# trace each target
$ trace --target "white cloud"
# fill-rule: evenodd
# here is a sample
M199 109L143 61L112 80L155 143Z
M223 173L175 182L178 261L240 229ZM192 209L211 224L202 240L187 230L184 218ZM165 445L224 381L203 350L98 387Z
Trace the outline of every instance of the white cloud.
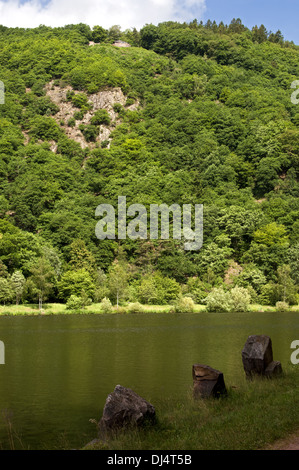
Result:
M85 23L91 26L98 25L108 28L115 24L120 25L123 29L135 27L139 29L147 23L157 24L164 21L190 21L195 18L200 19L205 9L205 0L147 0L145 1L139 0L51 0L43 7L41 1L37 0L30 0L23 3L17 0L0 1L0 24L12 27L35 27L41 24L49 26L62 26L69 24Z

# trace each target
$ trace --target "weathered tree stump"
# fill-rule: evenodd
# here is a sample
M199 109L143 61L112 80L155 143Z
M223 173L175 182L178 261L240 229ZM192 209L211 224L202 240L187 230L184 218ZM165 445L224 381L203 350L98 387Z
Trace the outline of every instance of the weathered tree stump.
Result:
M227 391L225 385L223 373L206 365L198 364L194 364L192 369L193 381L193 394L194 398L220 397L226 395Z
M138 395L133 390L117 385L112 393L108 395L104 408L102 417L99 423L99 430L100 434L130 426L140 426L146 422L150 422L154 423L155 419L155 407Z
M272 341L270 337L265 335L253 335L249 336L242 351L242 358L244 370L247 378L251 379L255 376L264 376L271 377L275 375L279 375L282 371L281 363L278 361L273 361Z

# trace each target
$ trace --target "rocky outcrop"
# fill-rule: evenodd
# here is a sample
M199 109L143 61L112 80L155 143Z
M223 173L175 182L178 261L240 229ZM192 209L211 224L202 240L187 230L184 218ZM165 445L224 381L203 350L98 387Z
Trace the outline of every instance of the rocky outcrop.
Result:
M193 394L194 398L199 398L216 397L225 396L227 393L223 373L206 365L198 364L194 364L192 369L193 381Z
M100 435L129 426L140 426L147 422L154 423L156 415L154 406L141 397L132 390L121 386L122 385L117 385L112 393L107 397L102 417L99 423L99 429Z
M68 91L72 91L76 94L81 92L73 90L71 86L62 87L54 85L53 80L45 86L47 96L59 107L59 111L53 116L57 123L64 122L63 129L66 135L71 139L80 144L82 148L92 148L104 141L109 141L110 134L121 121L114 109L114 104L120 104L125 107L127 98L119 87L105 89L93 94L88 95L88 100L91 105L91 109L85 114L82 120L76 120L73 128L67 125L68 121L73 118L75 113L78 109L73 106L71 102L67 101L66 97ZM101 125L100 130L95 142L88 143L79 129L80 124L88 125L95 112L100 109L106 109L111 119L111 123L109 126ZM137 101L125 109L133 111L137 109L139 105Z

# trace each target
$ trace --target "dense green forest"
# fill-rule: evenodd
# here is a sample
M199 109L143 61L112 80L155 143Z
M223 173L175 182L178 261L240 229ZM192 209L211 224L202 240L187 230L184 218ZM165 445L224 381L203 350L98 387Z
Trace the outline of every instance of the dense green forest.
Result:
M298 304L299 262L299 183L299 106L291 102L291 84L299 78L299 46L284 40L281 32L267 32L263 25L250 30L235 18L229 26L209 21L205 24L169 22L126 31L114 26L107 30L99 26L92 28L83 24L54 28L43 26L33 29L0 27L0 79L5 85L5 102L0 108L0 303L10 303L78 300L98 302L106 297L113 301L168 305L180 296L191 297L195 303L203 303L210 293L226 293L237 287L249 294L252 302L268 305L284 302L290 305ZM98 240L95 234L95 209L101 202L117 206L118 195L127 196L127 204L204 204L203 248L198 251L185 251L179 240ZM125 40L132 47L117 47L112 43Z

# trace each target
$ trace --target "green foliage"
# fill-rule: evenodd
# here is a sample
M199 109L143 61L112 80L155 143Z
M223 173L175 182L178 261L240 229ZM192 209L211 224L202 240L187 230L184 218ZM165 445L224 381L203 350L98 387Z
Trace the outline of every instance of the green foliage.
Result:
M103 124L108 126L110 124L111 120L109 115L106 109L101 109L96 111L91 119L91 124L96 126L99 125Z
M206 307L208 312L227 312L231 310L232 306L232 302L231 297L229 292L225 292L223 288L213 288L212 290L207 296L205 300Z
M75 295L71 295L67 301L66 304L66 309L69 310L74 311L81 310L83 307L83 303L82 298Z
M94 281L89 273L86 269L82 268L75 271L66 271L61 277L57 284L60 300L66 301L72 294L80 298L84 292L88 297L93 298L95 287Z
M117 308L119 305L119 301L125 299L127 293L129 276L127 264L123 261L114 260L116 261L112 265L109 270L108 285L112 299L116 300Z
M14 294L16 302L16 305L18 305L21 299L24 292L25 287L25 283L26 281L24 276L21 271L16 271L12 274L11 279L11 288Z
M273 244L280 245L285 245L288 241L288 236L285 228L283 225L279 225L274 222L267 225L257 230L253 235L254 240L258 243L268 246L275 245Z
M59 28L1 28L0 75L5 84L5 104L0 106L0 260L7 274L2 276L2 301L10 302L7 281L14 272L21 271L27 281L22 297L28 301L39 297L31 275L31 268L44 257L54 271L49 298L66 300L72 295L100 300L109 296L113 302L129 300L155 305L173 303L181 293L199 304L216 288L221 287L233 262L240 266L240 271L226 287L247 289L255 300L273 304L284 299L291 305L297 301L298 281L299 150L298 139L298 109L290 101L290 85L299 75L299 47L285 40L280 31L271 33L262 25L248 29L237 17L229 25L208 21L204 24L169 22L123 31L116 24L107 30L100 26L70 25ZM186 252L179 241L121 240L128 261L115 266L116 240L98 240L95 236L95 208L102 203L117 204L117 196L126 194L128 203L204 204L204 243L200 252ZM50 83L66 92L66 99L76 110L65 117L47 92ZM114 99L93 114L90 95L113 90ZM135 47L117 48L111 44L120 38ZM100 126L107 126L104 133L112 132L100 142ZM71 139L77 132L76 120L83 137L78 131L78 142ZM137 110L127 109L133 103L139 106ZM224 290L216 295L227 297ZM88 47L89 40L98 44Z
M213 288L211 292L208 295L205 300L207 311L212 312L226 312L230 311L243 312L248 310L250 304L251 298L249 291L245 288L236 286L229 291L226 291L222 288Z
M86 111L91 108L91 104L88 102L88 98L86 94L82 93L76 93L78 94L73 94L71 97L71 101L74 106L82 110L82 111Z
M39 302L39 307L41 310L43 301L48 298L50 293L53 288L55 273L49 261L45 257L41 257L43 258L38 259L36 263L30 268L31 275L29 279L34 293L38 298Z
M277 301L279 302L276 302L276 310L280 312L287 312L289 309L289 304L285 302L281 301Z
M193 313L195 308L195 305L193 300L191 297L183 296L179 296L173 306L175 312L180 313Z
M249 291L245 288L237 286L230 290L230 294L231 298L233 311L240 312L248 311L251 300L251 297Z
M157 272L152 275L148 275L144 276L138 285L138 291L137 296L141 303L153 305L165 305L173 302L179 295L181 291L179 283L174 280L167 277L162 276L161 272Z
M99 134L99 130L97 126L90 124L86 125L82 124L79 125L79 130L81 131L84 136L85 140L88 142L94 142Z
M88 250L84 241L79 239L73 241L70 245L68 249L69 253L68 255L69 259L69 267L73 270L77 271L83 269L87 271L92 275L94 274L96 267L96 262L94 257L90 251Z
M112 313L113 309L111 302L109 298L104 297L100 303L100 307L102 312L106 314Z
M13 290L13 286L9 279L8 279L4 277L0 277L0 302L5 305L5 303L11 301L15 293Z
M140 313L144 310L143 309L142 305L138 302L133 302L135 303L129 303L127 307L127 309L128 313Z

